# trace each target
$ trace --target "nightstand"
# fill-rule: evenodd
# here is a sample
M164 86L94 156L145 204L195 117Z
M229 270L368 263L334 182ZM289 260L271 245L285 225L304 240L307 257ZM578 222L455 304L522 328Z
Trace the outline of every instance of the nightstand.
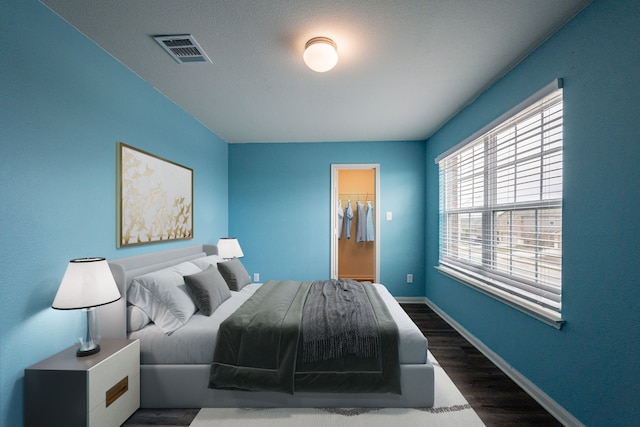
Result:
M140 406L140 346L138 340L116 339L103 339L100 343L101 351L94 355L83 357L76 357L77 344L51 357L25 369L24 386L24 427L59 426L69 427L78 426L103 427L116 427L122 425Z

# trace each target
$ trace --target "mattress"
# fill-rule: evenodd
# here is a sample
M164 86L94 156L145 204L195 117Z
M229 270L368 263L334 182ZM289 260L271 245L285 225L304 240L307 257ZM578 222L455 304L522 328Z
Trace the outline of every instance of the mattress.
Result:
M138 331L129 333L129 338L140 340L141 356L141 364L145 365L160 364L166 365L179 364L208 364L212 363L216 338L220 323L230 315L250 297L261 284L251 284L246 286L239 292L232 292L232 297L221 304L211 316L205 316L196 311L187 324L169 335L164 334L162 330L152 323ZM422 364L426 362L427 346L427 340L417 327L385 287L380 284L373 284L378 292L385 302L398 327L399 335L399 358L400 364Z

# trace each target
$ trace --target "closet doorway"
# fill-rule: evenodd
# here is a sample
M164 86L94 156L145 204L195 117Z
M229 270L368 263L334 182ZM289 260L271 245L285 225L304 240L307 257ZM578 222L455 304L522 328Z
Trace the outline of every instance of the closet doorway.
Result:
M379 259L379 187L380 164L332 164L331 179L331 279L341 278L376 282L380 282ZM346 208L350 205L353 218L348 218L350 211Z

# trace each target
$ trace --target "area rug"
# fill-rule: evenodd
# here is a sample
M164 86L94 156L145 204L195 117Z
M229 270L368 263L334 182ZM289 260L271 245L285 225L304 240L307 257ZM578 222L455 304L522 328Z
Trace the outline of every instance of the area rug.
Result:
M434 365L435 385L435 405L431 408L202 408L189 427L300 427L341 426L350 427L379 427L400 426L404 427L419 426L458 426L463 427L484 426L484 424L430 352L428 357Z

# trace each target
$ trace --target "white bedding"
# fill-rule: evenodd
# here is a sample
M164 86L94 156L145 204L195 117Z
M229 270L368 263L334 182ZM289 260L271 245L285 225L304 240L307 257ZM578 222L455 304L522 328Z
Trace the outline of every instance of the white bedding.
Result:
M139 331L129 333L129 338L140 339L141 347L141 364L211 364L213 356L215 343L219 324L239 307L253 294L260 284L246 285L240 292L232 292L232 297L219 306L213 314L209 317L203 315L198 312L192 316L188 323L170 335L166 335L162 330L152 323L148 325ZM427 348L427 340L417 327L384 286L380 284L374 284L378 292L385 302L398 327L399 333L399 356L400 364L424 364L426 360Z

